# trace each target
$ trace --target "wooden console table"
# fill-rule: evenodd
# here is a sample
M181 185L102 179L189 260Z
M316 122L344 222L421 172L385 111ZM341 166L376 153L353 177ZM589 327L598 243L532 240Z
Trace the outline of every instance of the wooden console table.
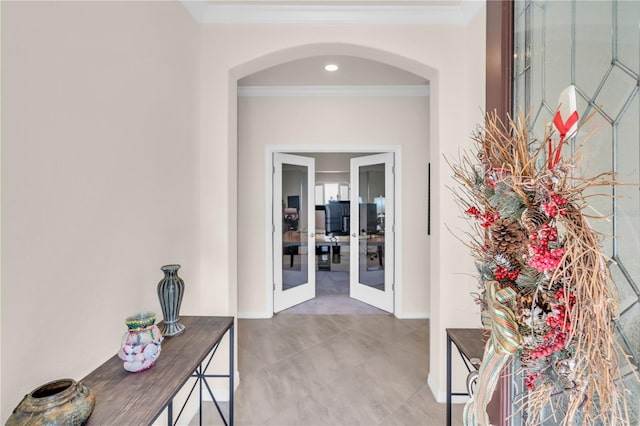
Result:
M173 426L173 399L189 378L195 377L196 381L191 390L189 398L199 384L200 410L200 424L202 424L202 398L205 387L213 400L225 425L233 425L234 357L234 317L182 316L179 321L187 327L182 334L163 339L161 353L154 367L139 373L131 373L124 370L120 359L115 355L80 381L92 390L96 400L94 409L86 425L143 425L152 424L167 407L168 423ZM225 333L229 335L229 375L204 374ZM229 378L229 411L227 423L206 379L220 377ZM209 353L212 353L205 365L202 364Z
M447 406L446 418L447 426L451 426L451 407L453 395L470 395L467 393L456 393L452 392L452 344L455 344L466 367L471 372L475 367L471 361L473 358L481 360L483 356L485 343L487 339L484 335L485 330L480 328L468 329L457 328L451 329L446 329L447 337L447 374L446 378L447 384L446 402Z

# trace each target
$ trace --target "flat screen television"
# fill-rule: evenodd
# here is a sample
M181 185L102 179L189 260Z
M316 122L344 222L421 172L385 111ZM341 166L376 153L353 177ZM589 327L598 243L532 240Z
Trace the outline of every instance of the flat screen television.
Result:
M337 201L335 202L331 202L325 205L325 231L326 235L349 235L350 231L350 201Z

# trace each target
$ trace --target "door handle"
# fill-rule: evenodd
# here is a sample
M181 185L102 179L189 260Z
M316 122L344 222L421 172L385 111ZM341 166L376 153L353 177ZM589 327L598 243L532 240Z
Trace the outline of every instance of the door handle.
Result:
M313 232L309 234L310 239L311 238L315 237L315 232L314 234Z
M352 233L351 236L354 238L356 238L356 233Z

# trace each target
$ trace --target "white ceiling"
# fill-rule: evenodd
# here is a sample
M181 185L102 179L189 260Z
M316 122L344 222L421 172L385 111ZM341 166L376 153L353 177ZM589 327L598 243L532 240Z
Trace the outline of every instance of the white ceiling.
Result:
M428 81L416 75L392 66L387 65L379 62L357 57L333 55L335 56L319 56L301 59L278 65L248 76L238 81L238 86L387 86L426 85ZM330 63L338 65L339 69L334 72L329 72L324 69L325 65Z

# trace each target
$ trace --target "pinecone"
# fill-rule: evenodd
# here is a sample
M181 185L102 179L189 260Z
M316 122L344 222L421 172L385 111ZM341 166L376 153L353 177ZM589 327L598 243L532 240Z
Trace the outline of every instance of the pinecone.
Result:
M524 295L518 294L517 300L516 317L517 321L522 325L526 326L530 326L530 320L533 313L532 311L534 295L531 292L530 294Z
M516 220L509 218L498 218L490 227L490 234L493 247L497 252L508 253L513 253L519 250L524 244L526 240L526 236L524 231Z
M504 268L508 269L512 269L516 268L520 269L522 265L517 255L510 253L500 252L495 255L494 260L496 264Z
M533 302L534 298L534 293L529 293L527 294L518 294L517 299L517 310L519 311L525 309L531 309L532 307Z
M526 231L530 234L538 230L543 224L547 223L549 219L548 216L541 211L537 207L531 207L524 210L521 217L522 224Z

